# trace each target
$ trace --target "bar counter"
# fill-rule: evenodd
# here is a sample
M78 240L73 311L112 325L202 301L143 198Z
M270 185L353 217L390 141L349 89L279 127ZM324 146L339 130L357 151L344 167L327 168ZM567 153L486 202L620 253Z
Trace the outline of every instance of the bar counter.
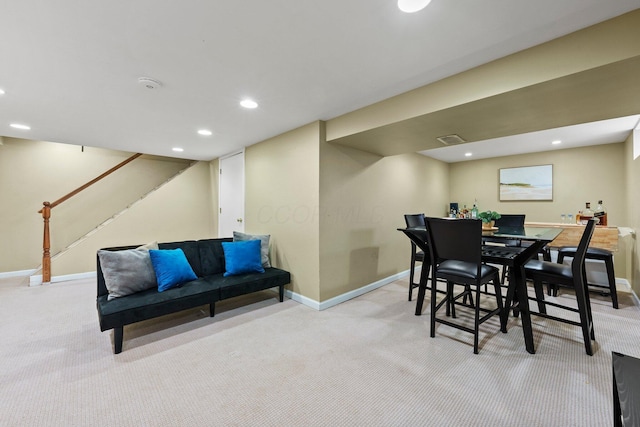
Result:
M526 222L525 225L545 227L559 227L564 229L548 246L552 248L557 248L563 246L577 246L584 229L584 225L556 223L534 222ZM605 249L614 252L618 250L619 231L617 227L605 226L596 226L590 243L590 247Z

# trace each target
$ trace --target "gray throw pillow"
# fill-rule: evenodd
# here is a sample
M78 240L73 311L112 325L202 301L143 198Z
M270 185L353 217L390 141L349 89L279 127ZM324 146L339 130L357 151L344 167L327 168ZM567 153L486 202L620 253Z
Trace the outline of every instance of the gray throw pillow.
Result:
M148 249L135 249L115 251L98 250L98 254L106 286L109 292L108 300L138 292L157 286L156 276L150 258Z
M233 231L233 237L234 241L261 240L261 260L263 268L267 268L271 267L269 256L269 247L270 235L253 235L242 233L243 232Z

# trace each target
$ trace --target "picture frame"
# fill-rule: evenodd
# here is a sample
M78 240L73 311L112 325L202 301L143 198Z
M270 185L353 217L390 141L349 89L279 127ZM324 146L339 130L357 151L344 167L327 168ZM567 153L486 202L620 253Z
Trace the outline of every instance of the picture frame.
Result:
M553 201L553 164L544 165L530 166L499 169L499 201Z

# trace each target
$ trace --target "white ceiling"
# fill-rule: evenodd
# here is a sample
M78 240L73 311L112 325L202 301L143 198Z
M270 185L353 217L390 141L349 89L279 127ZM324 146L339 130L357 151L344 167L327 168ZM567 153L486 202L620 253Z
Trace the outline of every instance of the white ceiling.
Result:
M640 0L433 0L425 10L411 15L398 11L395 0L238 0L234 1L192 0L140 0L82 1L0 0L0 90L0 135L202 160L215 158L319 119L326 120L515 52L639 8ZM160 89L148 90L136 82L142 75L161 81ZM261 104L256 110L245 110L237 103L247 96ZM30 132L10 128L10 122L31 125ZM196 131L203 128L213 131L210 137L199 136ZM182 154L170 151L176 145L185 149ZM498 142L516 147L503 137ZM571 133L562 139L573 140L576 134ZM583 131L573 126L566 131ZM622 127L633 121L620 121ZM586 142L584 135L574 139Z
M584 146L624 142L629 136L632 130L639 126L640 114L619 118L534 132L513 136L497 138L483 141L479 141L422 151L419 153L448 163L537 152L572 148ZM560 140L560 144L551 144ZM472 153L468 158L465 153Z

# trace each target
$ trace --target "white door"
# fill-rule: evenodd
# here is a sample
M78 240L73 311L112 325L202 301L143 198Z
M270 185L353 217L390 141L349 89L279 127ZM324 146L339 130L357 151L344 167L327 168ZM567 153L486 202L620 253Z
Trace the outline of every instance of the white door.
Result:
M219 164L219 224L218 237L233 237L233 231L244 232L244 151L220 159Z

